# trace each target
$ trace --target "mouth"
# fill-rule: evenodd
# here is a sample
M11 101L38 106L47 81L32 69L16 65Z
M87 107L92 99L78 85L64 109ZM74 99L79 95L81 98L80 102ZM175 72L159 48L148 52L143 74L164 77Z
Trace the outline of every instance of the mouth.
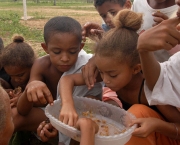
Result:
M71 65L60 65L61 70L62 69L66 69L64 70L69 69L71 68Z

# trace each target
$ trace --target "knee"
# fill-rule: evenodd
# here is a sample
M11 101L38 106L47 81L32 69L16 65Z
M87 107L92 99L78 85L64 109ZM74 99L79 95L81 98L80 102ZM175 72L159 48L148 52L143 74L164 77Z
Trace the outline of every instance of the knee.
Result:
M129 112L133 114L138 118L141 118L150 117L149 114L149 113L153 111L152 109L144 105L140 104L136 104L132 106L128 109L128 113Z

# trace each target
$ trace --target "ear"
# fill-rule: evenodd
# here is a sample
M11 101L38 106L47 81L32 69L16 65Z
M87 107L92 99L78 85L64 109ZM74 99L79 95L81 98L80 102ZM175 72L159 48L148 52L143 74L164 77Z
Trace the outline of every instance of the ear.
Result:
M80 50L83 49L83 48L85 44L86 43L81 43L80 48Z
M138 64L134 66L133 69L133 74L135 75L141 71L141 64Z
M45 44L47 43L41 43L41 46L47 54L49 54L47 45Z
M126 0L125 4L124 4L123 8L130 9L131 9L132 4L130 0Z

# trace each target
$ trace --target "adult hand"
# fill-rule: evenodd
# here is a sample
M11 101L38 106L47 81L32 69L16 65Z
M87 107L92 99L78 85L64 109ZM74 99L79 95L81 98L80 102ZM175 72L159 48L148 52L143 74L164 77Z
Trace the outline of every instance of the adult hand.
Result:
M96 78L98 74L98 71L96 65L94 63L94 57L90 58L92 59L89 59L88 63L82 67L82 71L83 77L87 86L88 86L88 89L91 89L94 85L95 81L96 83Z
M168 19L168 16L167 16L159 11L156 12L152 14L154 22L156 22L152 25L155 26L162 22L163 21Z
M102 34L104 31L99 24L88 22L83 26L82 35L83 42L84 41L86 41L86 37L90 37L92 39L97 36L99 40L100 38L101 40Z
M48 104L53 105L53 99L52 95L50 91L47 87L45 83L41 81L33 81L29 83L28 82L28 86L27 84L25 91L26 90L28 101L33 102L39 102L43 104L45 104L50 103Z
M138 40L137 49L140 51L138 52L149 51L154 51L162 49L170 50L171 49L175 46L180 43L180 33L177 29L177 26L180 22L180 20L177 16L176 18L165 20L158 25L147 30L140 35Z

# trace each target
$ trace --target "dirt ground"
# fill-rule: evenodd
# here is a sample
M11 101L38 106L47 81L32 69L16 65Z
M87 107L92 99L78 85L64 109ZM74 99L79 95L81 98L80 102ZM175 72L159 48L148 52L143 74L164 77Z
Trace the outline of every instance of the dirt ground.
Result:
M92 11L88 10L89 11L84 10L66 9L63 8L63 9L55 7L44 7L46 6L34 9L33 7L28 8L28 13L29 13L28 17L31 19L25 20L21 20L21 22L22 24L31 28L35 28L43 31L43 28L46 22L51 18L55 16L68 16L73 18L80 22L80 23L82 26L87 22L94 22L100 24L102 23L102 20L98 13L94 8L95 7L91 6L93 10ZM33 41L29 41L28 43L34 48L37 53L42 50L40 43L37 43ZM39 17L41 17L40 19L36 19ZM33 15L35 16L30 16Z

